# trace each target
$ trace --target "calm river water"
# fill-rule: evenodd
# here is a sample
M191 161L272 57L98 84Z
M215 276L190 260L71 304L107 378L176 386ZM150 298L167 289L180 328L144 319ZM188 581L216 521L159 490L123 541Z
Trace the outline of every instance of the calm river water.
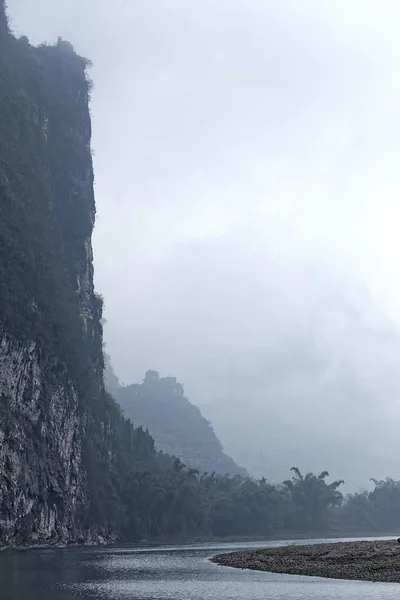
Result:
M400 598L400 585L376 583L351 582L294 576L287 576L222 567L212 564L208 559L218 553L243 549L285 544L289 542L256 542L258 543L206 544L144 548L120 548L17 551L0 553L0 600L328 600L390 600Z

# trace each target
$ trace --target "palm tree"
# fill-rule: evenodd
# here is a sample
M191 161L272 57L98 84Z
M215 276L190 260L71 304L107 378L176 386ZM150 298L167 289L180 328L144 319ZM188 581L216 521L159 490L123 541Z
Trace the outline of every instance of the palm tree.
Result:
M330 474L326 471L322 471L318 476L309 471L304 477L298 467L292 467L291 470L294 474L291 480L284 481L283 484L285 486L289 501L292 505L291 517L292 525L306 529L322 529L328 526L329 516L330 509L341 504L343 496L337 489L345 482L341 479L328 484L325 480Z

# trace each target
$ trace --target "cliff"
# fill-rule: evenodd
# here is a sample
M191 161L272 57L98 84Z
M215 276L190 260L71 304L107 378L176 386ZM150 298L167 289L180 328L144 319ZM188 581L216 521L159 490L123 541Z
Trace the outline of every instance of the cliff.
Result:
M106 369L109 374L107 379L108 385L113 384L112 393L123 409L126 416L134 422L148 429L158 449L170 455L176 456L189 466L204 472L237 475L247 475L246 470L237 465L233 459L224 453L223 448L210 423L203 416L199 408L194 405L184 396L183 388L176 379L172 377L160 378L156 371L148 371L142 385L135 384L125 387L116 387L115 380L115 375L112 370Z
M263 482L201 474L156 449L151 434L127 420L113 398L105 391L102 320L102 300L94 291L91 237L95 218L89 106L90 82L87 77L88 61L78 56L70 44L59 39L56 45L33 48L26 37L15 39L8 30L4 2L0 1L0 491L0 546L111 542L117 539L130 541L163 537L195 537L199 534L218 532L235 527L237 509L230 493L254 520L250 507L254 488L270 492ZM231 519L226 520L225 511L233 510Z
M117 408L104 392L101 318L102 300L94 293L91 237L95 215L92 162L90 149L91 125L88 106L90 87L86 74L88 62L76 54L71 45L61 40L54 46L32 47L26 38L16 39L9 33L3 0L0 5L0 401L0 545L111 539L116 532L110 516L94 509L94 504L114 491L108 475L118 457L118 427L125 427ZM105 456L107 460L106 468L100 468ZM93 477L101 469L103 477Z

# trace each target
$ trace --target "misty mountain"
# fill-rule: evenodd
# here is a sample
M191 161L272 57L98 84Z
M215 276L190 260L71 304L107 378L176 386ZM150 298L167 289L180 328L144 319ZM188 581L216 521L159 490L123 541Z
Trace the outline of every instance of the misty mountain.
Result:
M152 284L136 292L138 306L148 306L138 319L131 319L112 347L115 364L123 376L127 371L125 355L136 369L144 369L150 357L159 370L178 373L190 398L211 422L227 453L233 456L253 474L280 481L295 462L303 470L320 471L327 468L334 477L345 478L347 490L365 485L370 477L381 479L389 475L396 477L400 469L398 431L398 400L400 396L400 337L397 325L388 318L352 264L326 244L273 224L267 229L252 230L252 245L246 237L240 243L235 235L200 240L180 246L152 269ZM146 341L138 353L123 337L129 333ZM152 298L164 298L157 306Z
M246 475L246 470L238 466L233 459L226 455L209 421L204 418L198 407L193 405L184 395L182 385L173 377L160 378L157 372L148 370L142 384L135 384L124 387L116 386L117 379L108 359L106 371L106 384L110 392L122 407L126 416L136 425L148 429L155 441L157 448L170 455L178 457L186 464L201 471L210 473L215 472L219 474Z

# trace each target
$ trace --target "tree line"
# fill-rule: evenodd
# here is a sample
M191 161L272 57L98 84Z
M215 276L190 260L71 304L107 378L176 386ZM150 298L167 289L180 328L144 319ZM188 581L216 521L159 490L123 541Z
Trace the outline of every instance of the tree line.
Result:
M86 515L87 527L101 527L117 534L119 538L128 542L134 542L144 539L195 539L207 537L246 536L266 536L299 532L312 534L358 532L393 532L400 524L400 483L393 480L375 481L373 491L344 495L340 490L343 480L329 481L329 472L303 474L297 467L293 467L290 478L277 485L272 484L264 478L257 480L247 476L238 475L234 476L200 472L183 464L181 460L157 451L150 433L134 426L120 413L116 414L114 400L109 396L114 421L110 427L114 440L111 445L118 449L114 463L107 456L102 463L95 448L93 462L87 465L91 492L90 507ZM90 451L85 454L90 459Z

